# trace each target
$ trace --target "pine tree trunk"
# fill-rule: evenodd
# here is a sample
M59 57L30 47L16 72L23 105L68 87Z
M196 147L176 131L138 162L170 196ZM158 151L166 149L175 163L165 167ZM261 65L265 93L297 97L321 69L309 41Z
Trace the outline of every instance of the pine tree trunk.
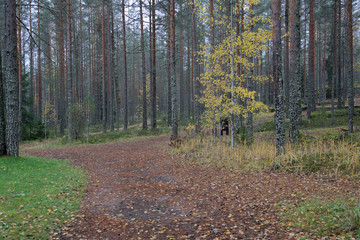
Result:
M300 0L290 0L290 57L289 61L290 67L289 71L290 81L290 99L289 97L290 105L289 111L290 115L290 126L289 133L290 139L292 143L297 143L299 134L298 123L300 122L301 118L302 111L301 106L301 65L300 63L301 59L300 48L301 50L300 31Z
M59 77L60 83L59 104L59 111L60 131L60 135L64 135L65 131L66 123L65 115L66 111L65 86L65 77L64 48L64 40L63 19L63 0L59 0L59 14L58 19L59 17L58 24L58 38L59 50L58 48L59 54Z
M68 74L67 78L68 84L67 88L68 87L67 91L68 95L68 108L69 110L72 108L73 102L73 90L72 65L72 37L71 8L71 0L67 0L67 40L68 44L67 53L67 64ZM68 112L68 136L69 140L72 140L73 138L72 119L72 115L71 111L69 111Z
M123 27L122 25L123 31L123 46L124 66L124 123L123 121L124 127L124 131L127 131L128 123L128 82L127 77L128 79L127 72L127 61L126 42L126 31L125 12L125 2L126 1L122 0L122 15Z
M179 81L180 105L180 121L183 122L184 120L185 115L184 112L185 106L184 108L185 103L184 88L184 60L183 51L184 53L183 44L183 25L180 23L179 26L179 72ZM178 4L180 5L179 13L182 14L183 9L182 3ZM182 15L181 16L180 21L181 23L183 19Z
M195 108L195 129L196 133L200 133L200 105L199 101L200 95L200 84L198 80L198 76L199 70L197 59L198 54L197 51L197 43L196 18L196 14L194 9L195 5L195 4L194 0L192 0L191 4L191 8L192 36L192 48L193 54L192 58L193 70L193 76L192 78L194 82L194 94L195 102L194 100Z
M37 102L38 100L37 109L37 114L40 119L42 116L42 80L41 61L41 47L40 49L41 44L40 25L40 0L38 0L38 10L37 14L38 18L38 59L37 57L38 63L38 76L37 83L38 91Z
M342 99L342 92L341 88L342 82L342 59L341 53L343 49L342 44L342 32L341 34L342 28L342 23L341 18L342 20L341 4L341 0L338 0L338 21L337 28L338 26L337 33L338 31L337 38L337 47L338 45L337 52L338 50L337 57L337 83L336 92L338 101L337 102L337 107L338 109L342 109L343 108Z
M290 103L290 90L289 85L290 87L289 72L289 53L290 48L289 45L289 0L285 0L285 33L287 34L285 38L285 47L284 66L284 80L285 100L285 108L286 116L288 119L290 111L290 109L289 111Z
M0 157L5 155L6 153L6 137L5 118L5 104L4 85L3 71L2 62L2 54L1 44L0 46Z
M333 38L332 55L333 53L332 60L332 73L331 92L331 125L335 124L334 123L334 117L335 99L335 93L336 75L336 71L337 51L337 47L336 43L338 31L337 33L337 4L338 0L334 0L334 13L333 32Z
M171 41L171 26L170 17L169 17L168 36L168 42L167 47L168 53L167 51L168 57L168 67L167 71L168 77L167 75L168 91L168 100L167 98L168 107L167 111L168 117L168 126L171 126L172 106L171 102L172 98L171 79ZM170 5L169 8L170 10Z
M144 33L144 29L142 3L144 1L140 0L140 14L141 34L141 42L142 62L142 105L143 109L142 114L142 127L144 130L147 129L147 100L146 96L147 92L146 87L146 71L145 52L145 46Z
M19 131L19 85L18 69L17 56L17 34L16 29L17 25L16 14L16 1L10 0L5 0L5 57L5 93L6 115L6 141L7 155L12 156L19 157L19 145L18 141L19 139L18 135Z
M157 115L156 117L157 111L157 104L156 83L156 21L155 8L156 8L155 4L155 0L152 0L152 51L152 75L151 73L152 84L151 93L152 91L151 100L152 98L151 105L152 110L151 119L151 127L154 131L157 127Z
M308 103L307 114L307 118L310 119L311 115L312 112L315 111L315 90L314 86L315 76L315 27L315 20L314 11L315 5L314 0L310 0L310 13L309 34L309 46L308 67L308 84L307 82L308 90Z
M19 86L19 131L18 135L19 137L19 141L21 141L22 129L22 85L22 51L21 32L21 22L20 24L21 16L21 7L20 0L18 0L18 4L17 9L18 13L17 16L19 20L18 23L18 29L17 27L18 33L18 66Z
M114 130L114 120L113 91L114 87L113 84L114 70L112 58L112 54L113 50L112 51L111 30L111 13L112 9L111 7L112 3L110 2L113 0L108 0L107 3L107 43L108 49L107 47L108 53L107 52L108 72L108 81L107 88L108 92L107 94L108 110L109 108L108 114L110 130L112 133Z
M175 44L175 0L170 0L170 50L171 56L170 60L171 64L171 121L172 119L171 124L172 129L171 136L171 141L175 141L178 137L178 119L177 98L176 76L176 72L175 51L176 51Z
M30 91L29 96L31 100L30 105L30 112L34 113L34 73L33 54L33 48L32 23L32 0L30 0L29 3L29 33L30 37L29 42L30 60L29 58L30 64Z
M281 58L281 21L280 17L281 13L281 0L272 0L271 3L272 14L273 32L273 74L274 84L275 106L275 119L276 137L276 141L277 155L282 155L285 151L286 138L285 137L285 121L284 117L283 96L282 97L283 89L283 84L281 67L282 63Z
M106 71L105 56L106 58L105 51L105 5L105 0L103 0L102 3L102 34L101 32L102 36L102 123L103 133L106 133L107 126L107 113L106 89Z
M346 12L345 16L346 18L345 24L346 22L346 39L345 44L346 46L345 51L346 49L345 60L345 74L348 84L348 132L351 133L353 132L353 127L354 105L354 90L353 67L353 19L352 12L353 4L351 0L345 0L345 6Z

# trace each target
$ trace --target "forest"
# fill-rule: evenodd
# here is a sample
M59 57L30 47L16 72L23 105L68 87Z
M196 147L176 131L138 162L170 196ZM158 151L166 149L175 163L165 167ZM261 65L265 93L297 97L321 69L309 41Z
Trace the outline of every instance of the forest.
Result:
M356 239L360 237L360 127L360 0L62 0L3 0L0 6L0 45L0 186L0 227L0 235L10 239L36 238L41 239L79 239L84 238L127 239L135 237L147 239L256 239L318 239L323 237Z

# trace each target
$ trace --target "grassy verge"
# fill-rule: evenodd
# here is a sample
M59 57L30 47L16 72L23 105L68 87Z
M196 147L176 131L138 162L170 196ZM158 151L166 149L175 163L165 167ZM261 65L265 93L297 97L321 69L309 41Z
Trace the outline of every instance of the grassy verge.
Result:
M79 168L70 165L65 161L59 161L55 160L31 157L24 157L20 158L0 158L0 236L6 239L49 239L49 235L59 230L59 228L76 215L81 203L86 182L86 174Z
M360 237L360 207L359 203L353 199L340 199L328 200L318 199L314 199L305 201L304 202L296 203L285 202L278 205L280 209L282 224L291 229L296 231L307 232L314 236L324 237L325 236L342 236L349 239L354 236Z
M25 142L21 144L24 148L29 150L32 149L56 148L60 148L68 146L80 145L103 144L122 141L131 141L144 139L149 138L155 136L165 135L169 133L169 127L165 127L163 128L159 128L156 130L143 130L135 128L131 129L127 131L112 132L108 132L104 134L102 133L93 134L88 137L84 137L80 139L71 141L67 140L67 137L65 136L62 138L51 139L40 141Z
M314 172L326 174L332 176L349 176L360 180L360 146L358 141L346 140L335 140L331 138L326 141L324 140L319 141L313 140L310 144L306 142L302 144L294 145L289 144L286 148L286 154L280 157L276 156L276 148L273 142L265 141L256 141L250 146L238 144L233 150L227 137L214 143L210 137L206 136L197 136L184 141L180 148L172 150L174 154L181 154L186 156L200 164L208 164L222 168L243 172L276 170L300 173L314 173Z

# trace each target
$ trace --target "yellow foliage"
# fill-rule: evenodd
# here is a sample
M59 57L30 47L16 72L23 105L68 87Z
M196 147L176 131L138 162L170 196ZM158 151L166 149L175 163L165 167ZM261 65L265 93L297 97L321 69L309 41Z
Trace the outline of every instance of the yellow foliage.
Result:
M272 35L271 31L259 27L255 29L255 25L266 24L271 24L270 19L260 16L249 18L248 16L244 18L244 31L241 36L237 36L235 31L227 19L217 19L214 24L224 26L226 30L225 38L220 43L213 47L208 44L200 45L201 49L198 53L201 59L201 63L206 66L205 72L201 75L199 80L203 86L202 95L199 100L205 107L205 112L203 118L204 125L210 125L216 122L219 122L221 117L228 117L233 114L236 115L241 115L246 119L248 112L259 112L267 109L265 105L260 102L255 100L258 94L254 91L249 91L245 86L246 81L260 82L269 80L264 76L256 76L252 73L254 66L254 59L258 57L260 51L266 51L266 41L271 39ZM200 20L203 20L205 25L211 23L206 7L202 6L197 12ZM249 12L250 6L259 2L255 0L246 0L244 6ZM215 13L225 15L226 7L219 5ZM242 70L235 70L239 64ZM235 12L240 10L236 7L232 10Z

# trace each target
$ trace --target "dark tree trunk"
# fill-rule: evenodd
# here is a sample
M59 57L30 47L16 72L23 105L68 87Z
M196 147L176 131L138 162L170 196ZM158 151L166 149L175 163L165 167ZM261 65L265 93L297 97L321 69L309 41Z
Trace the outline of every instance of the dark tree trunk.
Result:
M198 80L199 69L197 59L197 43L196 18L196 14L194 8L195 8L195 4L194 0L192 0L191 4L191 8L192 36L192 55L193 73L193 77L192 77L194 84L194 95L195 103L194 101L195 107L195 129L196 133L200 133L200 104L199 100L200 94L200 84Z
M73 102L73 91L72 66L72 30L71 15L71 0L67 0L67 40L68 44L67 53L68 74L67 78L68 84L68 90L67 88L68 96L68 108L69 110L72 108ZM71 111L69 111L68 112L68 136L69 140L73 140L72 127L72 115Z
M38 117L42 118L42 80L41 61L41 47L40 49L41 44L40 25L40 1L38 0L38 10L37 14L38 18L38 56L37 61L38 59L38 72L37 81L38 93L37 102L38 100L37 109L37 113Z
M147 129L147 100L146 96L147 92L146 87L146 71L145 52L145 46L144 33L144 29L142 3L144 1L140 0L140 14L141 34L141 42L142 62L142 96L142 105L143 109L142 114L142 127L144 130Z
M2 65L2 49L0 49L0 157L6 154L6 139L5 116L5 105L4 86L3 70ZM1 44L0 46L1 48Z
M346 13L345 15L346 19L345 24L346 22L346 39L345 44L346 48L345 61L345 71L346 77L348 84L348 132L351 133L353 132L353 127L354 105L354 90L353 67L353 16L352 12L353 4L351 0L345 0L345 5Z
M176 51L175 44L175 0L170 0L170 48L171 76L171 121L172 119L171 124L172 129L171 136L171 141L175 141L178 137L178 115L177 98L176 77L176 72L175 51Z
M152 83L151 90L151 107L152 111L151 118L151 129L154 130L157 128L157 116L156 118L157 110L157 105L156 84L156 25L155 4L155 0L152 0L152 9L151 7L152 13L152 68L151 79Z
M180 121L183 122L184 120L185 115L184 112L185 99L184 90L184 60L183 51L184 53L183 44L183 22L182 24L183 17L180 18L181 22L179 25L179 71L179 81L180 105ZM180 7L179 12L181 15L183 12L183 10L182 3L180 3Z
M6 0L5 3L5 72L5 92L6 100L5 98L6 112L6 145L8 155L18 157L19 155L19 139L18 135L19 131L19 81L18 75L17 52L17 34L16 29L17 25L16 14L16 1L10 0Z
M66 110L65 87L65 78L64 49L64 41L63 20L63 0L59 0L59 14L58 27L58 31L59 39L58 37L59 47L59 79L60 83L59 104L59 110L60 132L63 136L65 132L66 122L65 116Z
M315 76L315 20L314 11L315 5L314 0L309 0L310 2L310 13L309 34L309 46L308 67L308 84L307 82L308 90L308 101L307 114L307 118L310 119L311 115L312 112L315 111L315 90L314 86Z
M273 76L274 84L275 106L275 119L276 137L276 141L277 155L282 155L285 151L285 146L286 142L285 133L285 121L284 117L283 96L282 97L283 89L283 85L281 65L282 65L281 56L281 4L281 0L272 0L271 3L272 14L273 32Z
M18 22L18 29L17 27L18 33L18 66L19 86L19 141L21 141L22 129L22 85L22 50L21 31L21 22L20 24L21 18L21 7L20 0L18 0L18 7L17 5L18 17L19 21Z
M125 12L125 4L124 0L122 0L122 15L123 27L122 25L123 33L123 46L124 66L124 123L123 121L124 127L124 131L127 131L128 123L128 93L127 66L127 61L126 42L126 31Z
M338 45L337 52L337 83L336 92L338 101L337 102L337 107L338 109L342 109L343 106L342 101L342 92L341 88L342 84L342 58L341 53L343 49L342 44L342 32L341 34L342 28L342 23L341 18L342 20L341 4L341 0L338 0L338 6L337 4L338 9L338 13L337 36L337 47Z
M285 100L285 105L286 117L289 117L290 97L290 90L289 85L290 87L289 72L289 66L290 68L289 59L289 52L290 48L289 43L289 0L285 0L285 31L287 35L286 34L285 41L285 47L284 66L284 80Z
M107 115L106 111L107 107L106 102L106 70L105 57L106 59L105 50L105 4L105 0L103 0L102 5L102 51L102 123L103 133L106 133L107 126Z
M289 111L290 115L290 125L289 134L291 142L296 143L298 140L299 133L298 124L300 122L301 118L302 111L301 106L301 66L300 62L301 60L300 51L301 47L300 34L300 0L290 0L290 57L289 62L290 66L290 70L289 74L290 78L290 96L288 100L290 101L290 107Z
M334 0L334 13L333 32L333 37L332 52L333 56L332 57L332 72L331 91L331 125L335 124L334 123L334 118L335 98L335 92L336 76L336 72L337 50L336 42L337 38L337 8L338 10L337 5L338 0Z

